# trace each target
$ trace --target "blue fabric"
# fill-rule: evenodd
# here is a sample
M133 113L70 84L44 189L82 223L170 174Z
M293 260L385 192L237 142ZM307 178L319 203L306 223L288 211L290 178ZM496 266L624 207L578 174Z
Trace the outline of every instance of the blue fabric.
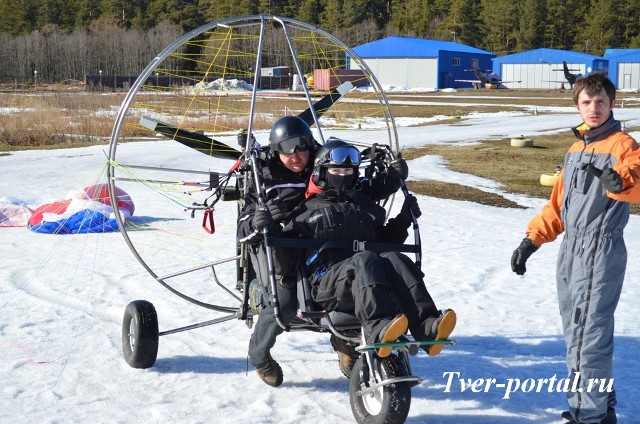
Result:
M30 227L31 230L38 233L53 234L74 234L97 233L117 231L118 227L115 217L110 219L101 213L86 209L69 216L69 218L58 221L45 222Z

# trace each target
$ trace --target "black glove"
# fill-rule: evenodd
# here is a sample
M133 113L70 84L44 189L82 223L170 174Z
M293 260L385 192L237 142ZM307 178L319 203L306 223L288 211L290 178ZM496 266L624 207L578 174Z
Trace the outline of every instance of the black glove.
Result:
M622 181L620 176L611 168L604 170L599 169L591 164L589 164L581 168L585 171L598 178L605 189L610 192L616 194L620 193L622 190Z
M389 167L384 175L383 185L385 193L389 193L390 195L398 191L401 187L402 180L400 175L395 168Z
M252 219L252 224L254 228L261 231L264 227L271 228L274 223L273 217L268 209L264 206L259 206L254 215Z
M412 216L415 216L416 219L421 216L421 211L417 199L413 194L406 196L399 215L406 222L413 222Z
M288 206L285 202L276 202L268 201L265 205L270 213L274 221L278 222L283 221L288 213L290 212Z
M391 162L389 170L393 169L402 180L406 180L408 177L409 169L408 171L408 166L405 160L400 158L401 159L396 159Z
M531 239L525 237L522 241L518 248L514 251L511 260L511 267L514 272L518 275L523 275L526 271L526 267L525 265L527 260L538 248Z

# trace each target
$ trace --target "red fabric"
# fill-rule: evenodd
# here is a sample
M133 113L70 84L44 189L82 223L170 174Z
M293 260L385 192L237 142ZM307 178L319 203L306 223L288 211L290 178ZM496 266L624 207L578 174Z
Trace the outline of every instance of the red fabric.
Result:
M96 184L94 185L88 186L83 189L87 195L92 200L97 201L113 207L109 195L108 184ZM134 204L130 196L123 190L117 187L116 186L117 209L129 211L131 215L133 215L135 208Z
M32 215L28 222L29 226L34 226L42 223L42 216L46 213L50 213L61 214L65 212L72 199L61 201L42 205L35 210Z
M312 177L310 177L309 181L305 195L305 198L309 198L316 194L323 192L324 190L319 187L313 182Z

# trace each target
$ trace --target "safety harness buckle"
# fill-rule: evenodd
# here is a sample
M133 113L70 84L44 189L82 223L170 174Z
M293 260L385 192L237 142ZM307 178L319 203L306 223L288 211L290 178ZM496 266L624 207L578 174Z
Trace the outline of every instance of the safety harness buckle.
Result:
M356 252L360 252L365 250L365 243L367 242L363 241L353 240L353 251Z

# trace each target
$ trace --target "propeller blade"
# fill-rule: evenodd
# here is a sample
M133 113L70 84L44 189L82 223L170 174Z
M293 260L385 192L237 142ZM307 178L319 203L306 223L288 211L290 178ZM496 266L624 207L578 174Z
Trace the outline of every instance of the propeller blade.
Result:
M354 87L351 81L347 81L335 88L329 93L322 98L313 105L313 109L315 110L317 116L319 117L323 114L345 94L349 92ZM310 108L308 108L297 116L305 121L310 126L314 124L314 119Z
M243 153L223 143L200 133L179 128L175 126L149 117L143 116L140 121L140 125L159 133L184 145L207 155L220 158L237 160ZM328 110L331 106L354 87L350 81L346 81L326 95L312 106L318 117ZM297 115L310 125L314 124L313 115L310 108Z
M231 147L226 144L213 139L203 134L182 129L155 119L143 116L140 121L141 125L151 130L159 133L186 146L213 157L237 160L243 153Z

